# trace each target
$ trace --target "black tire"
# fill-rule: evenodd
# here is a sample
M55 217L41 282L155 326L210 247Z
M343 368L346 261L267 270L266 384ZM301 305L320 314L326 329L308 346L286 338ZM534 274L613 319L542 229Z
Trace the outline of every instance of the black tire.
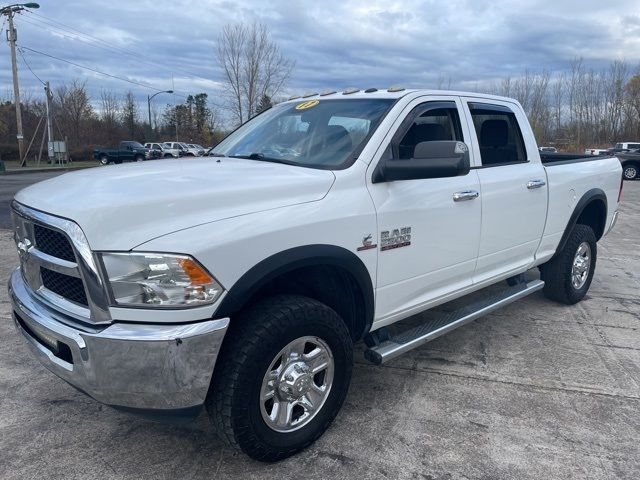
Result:
M595 234L589 225L576 224L573 228L562 251L561 251L548 262L540 267L541 277L545 284L543 291L546 297L552 300L571 305L576 303L583 299L589 289L595 271L597 256L597 246ZM572 269L579 247L586 242L590 247L590 265L583 285L578 288L574 286L572 279Z
M351 336L343 321L332 309L321 303L307 297L292 295L280 295L263 300L250 307L232 320L232 325L222 346L205 405L210 417L220 437L230 445L241 450L252 458L260 461L271 462L282 460L309 446L325 432L339 411L345 399L350 382L353 362L353 346ZM263 378L280 351L291 342L304 336L314 336L323 340L329 347L334 361L333 381L325 400L315 415L299 429L284 433L272 429L262 418L260 396Z
M145 157L142 155L137 155L134 157L134 161L139 162L141 162L145 160Z
M627 164L623 165L623 176L625 180L634 180L640 178L640 168L638 164L632 163Z
M100 156L99 160L102 165L108 165L110 162L107 155L105 154Z

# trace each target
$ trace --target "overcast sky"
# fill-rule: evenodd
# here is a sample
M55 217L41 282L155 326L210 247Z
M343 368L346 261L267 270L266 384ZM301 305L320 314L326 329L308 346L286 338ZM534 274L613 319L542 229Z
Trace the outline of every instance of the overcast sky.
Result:
M392 85L435 87L439 78L451 79L454 89L476 89L497 79L521 74L525 70L565 70L572 58L583 57L587 65L598 68L617 58L635 65L640 64L640 0L509 0L374 1L370 0L263 1L167 0L106 1L86 0L40 0L41 9L17 16L18 42L30 67L41 79L50 81L53 87L76 78L85 81L92 96L97 97L103 88L124 94L130 88L140 100L153 90L100 75L27 50L29 48L159 89L172 89L172 74L176 91L182 94L207 92L215 103L219 97L220 76L213 51L221 28L228 23L258 20L268 26L276 43L297 63L286 94L346 87L386 87ZM0 53L0 98L11 98L11 73L8 46L3 32ZM41 86L19 55L19 76L24 95L40 95ZM76 34L73 28L103 41ZM172 102L168 94L159 104Z

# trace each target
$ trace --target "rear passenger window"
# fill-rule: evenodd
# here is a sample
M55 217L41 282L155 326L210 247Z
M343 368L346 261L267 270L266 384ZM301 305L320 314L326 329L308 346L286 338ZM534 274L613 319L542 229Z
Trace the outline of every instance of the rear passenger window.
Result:
M482 163L483 166L495 166L523 162L528 162L523 138L515 114L508 107L478 103L468 103L479 143Z
M398 152L393 156L400 159L408 159L413 158L416 145L422 142L455 140L463 141L460 123L457 108L454 102L430 102L416 107L405 120L406 124L401 129L401 138L397 146Z

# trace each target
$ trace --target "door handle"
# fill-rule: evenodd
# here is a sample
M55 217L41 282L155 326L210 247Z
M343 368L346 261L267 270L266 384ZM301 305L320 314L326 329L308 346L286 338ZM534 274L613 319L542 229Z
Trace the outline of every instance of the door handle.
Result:
M544 180L536 179L534 180L530 180L526 185L528 189L535 189L540 188L546 185L546 183Z
M454 202L458 202L472 200L479 197L479 192L474 190L465 190L467 191L463 191L457 192L453 194L453 198Z

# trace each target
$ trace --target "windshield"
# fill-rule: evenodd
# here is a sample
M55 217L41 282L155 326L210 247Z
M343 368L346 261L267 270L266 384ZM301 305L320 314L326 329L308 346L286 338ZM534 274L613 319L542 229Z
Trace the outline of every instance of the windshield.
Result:
M341 166L363 145L369 134L373 132L394 100L390 99L342 99L338 100L312 100L278 105L255 117L234 132L212 149L209 155L250 158L258 160L274 161L318 168L333 168Z

